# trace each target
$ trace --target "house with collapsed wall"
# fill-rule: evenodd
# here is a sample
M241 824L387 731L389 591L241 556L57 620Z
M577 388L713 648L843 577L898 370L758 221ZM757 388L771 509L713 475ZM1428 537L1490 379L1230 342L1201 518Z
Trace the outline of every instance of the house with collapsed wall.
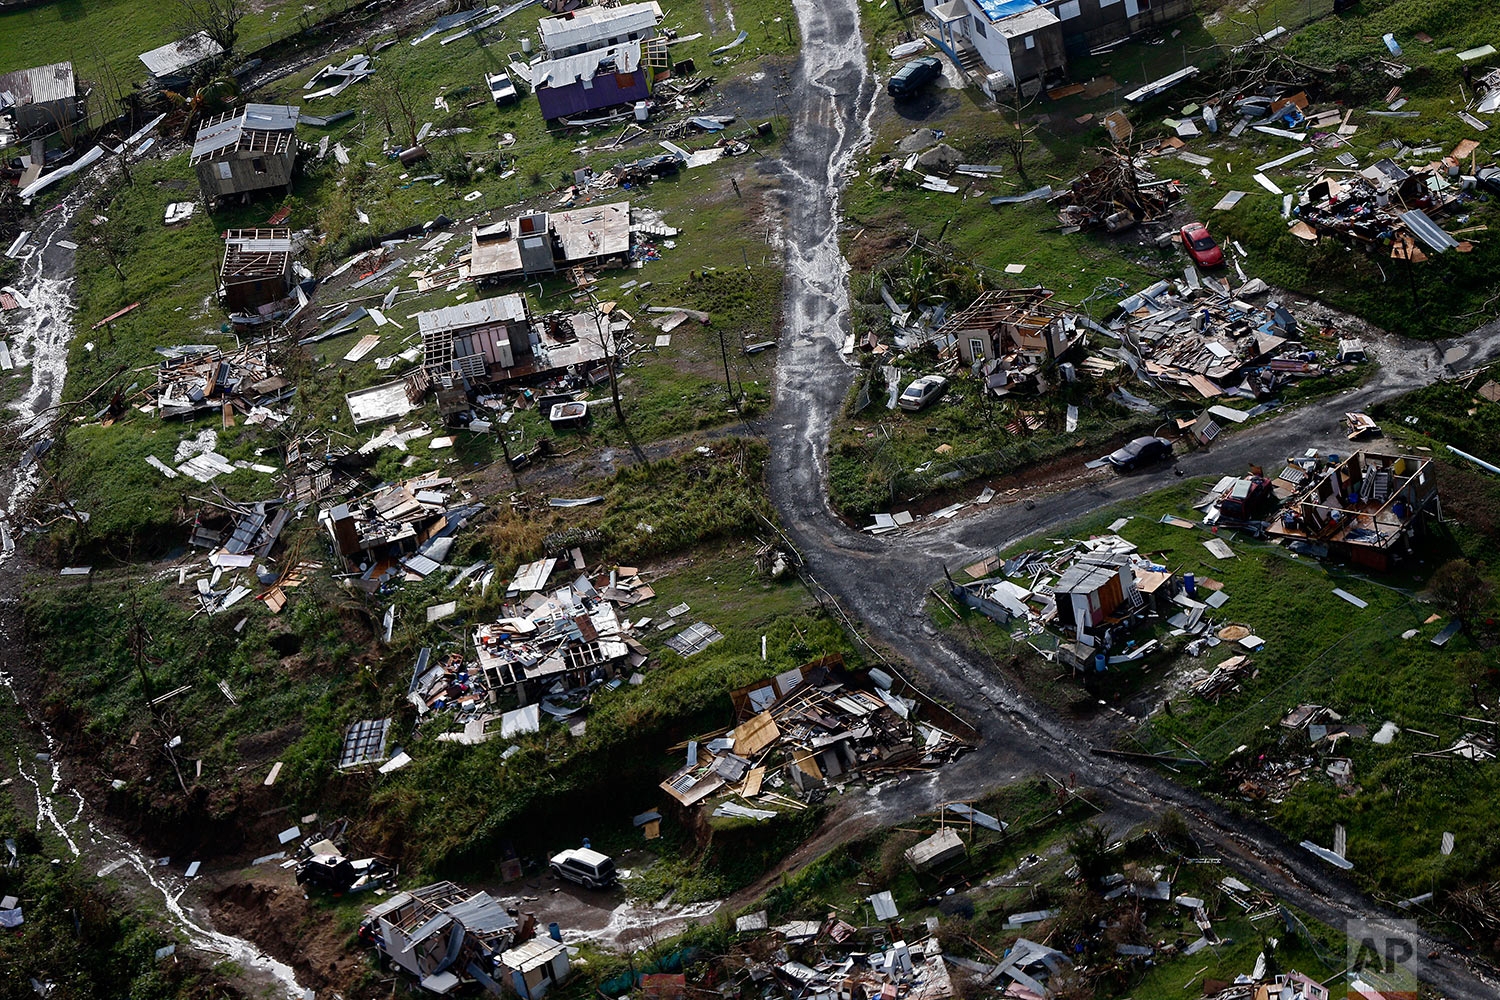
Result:
M1448 211L1457 201L1462 186L1454 176L1464 167L1464 157L1472 155L1478 143L1470 146L1459 145L1448 158L1409 170L1386 157L1352 174L1323 174L1299 192L1289 223L1292 234L1312 243L1326 236L1347 244L1359 244L1398 260L1423 262L1428 254L1472 248L1445 232L1432 217Z
M491 703L510 697L523 706L542 699L545 692L581 688L616 677L626 666L643 664L647 656L643 646L628 637L614 607L601 599L585 577L575 584L546 595L535 592L513 609L516 614L477 627L472 635L478 665L473 677Z
M961 360L983 378L989 391L1001 396L1013 391L1047 389L1045 370L1057 362L1083 338L1076 316L1052 302L1052 291L1039 287L1027 289L995 290L982 293L971 306L949 319L935 334L939 342L953 342Z
M1441 505L1430 457L1359 451L1318 472L1293 463L1271 481L1278 494L1289 498L1267 529L1269 537L1324 547L1331 558L1378 570L1390 570L1411 556L1425 537L1429 521L1441 520Z
M551 274L562 268L625 266L631 251L631 216L629 202L616 202L557 212L533 212L474 228L471 239L469 279L484 284L517 278Z
M856 774L875 781L883 773L938 767L964 753L976 735L966 724L916 691L878 670L862 674L844 671L842 658L833 654L730 693L737 725L689 743L687 763L661 783L661 789L682 807L692 808L727 790L757 806L748 809L737 801L720 802L712 812L715 817L768 819L778 807L798 805L797 801L776 791L777 787L804 798L834 780L843 781Z
M219 411L232 421L234 413L244 414L251 423L263 420L277 422L281 419L268 410L295 395L295 387L282 373L280 366L272 362L270 348L260 343L228 354L213 347L175 350L157 366L154 405L157 415L164 419L193 417L208 412Z
M1126 653L1114 652L1138 621L1151 617L1165 617L1196 608L1201 617L1203 605L1184 596L1180 576L1137 552L1137 546L1117 534L1105 534L1043 552L1032 550L1003 561L995 555L968 569L982 578L964 584L949 578L949 590L955 600L1006 627L1019 624L1034 635L1049 630L1068 641L1059 648L1065 662L1075 666L1100 664L1093 657L1103 653L1106 666L1139 660L1154 647L1149 642ZM998 569L999 576L983 576Z
M471 386L521 379L540 378L566 371L584 375L615 357L618 337L630 327L626 315L607 306L574 313L553 313L533 321L522 295L513 293L418 313L418 323L422 341L422 370L431 382L461 380Z
M250 313L288 296L292 283L292 243L290 230L285 228L232 229L225 233L225 253L219 276L219 297L225 308L233 313Z
M9 142L47 136L66 128L79 118L82 110L72 63L65 61L44 66L14 71L0 76L0 121L8 121L8 127L0 127L0 137L9 136Z
M295 129L300 113L297 107L250 103L241 108L213 117L198 130L188 161L195 171L204 201L211 207L222 199L277 188L290 192L297 156Z
M477 985L497 996L509 991L529 1000L540 997L550 985L564 981L571 971L567 949L557 937L535 937L536 918L530 914L515 914L486 892L471 892L448 881L397 893L367 911L358 936L428 991L446 996L466 985Z
M318 516L344 568L358 586L371 591L387 580L421 579L437 569L451 544L451 536L482 508L482 504L449 505L453 492L453 480L433 472L407 481L384 485L373 491L322 510Z

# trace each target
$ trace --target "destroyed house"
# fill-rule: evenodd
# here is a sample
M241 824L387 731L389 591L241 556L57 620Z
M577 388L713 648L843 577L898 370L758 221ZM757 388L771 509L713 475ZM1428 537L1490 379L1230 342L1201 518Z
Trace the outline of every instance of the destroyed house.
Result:
M225 233L225 254L220 274L219 291L221 302L231 312L248 313L286 297L291 287L292 269L292 244L290 230L283 228L230 230Z
M54 64L11 72L0 77L0 119L10 119L10 128L0 131L0 137L9 132L13 140L51 135L76 121L81 112L72 62L60 62Z
M551 120L645 100L652 95L653 70L643 61L641 42L626 42L541 62L531 69L531 82L544 119Z
M471 239L469 277L477 282L486 283L519 277L550 273L560 268L622 266L628 262L631 248L631 218L629 202L617 202L552 213L537 212L475 228Z
M1258 306L1233 297L1226 284L1206 277L1181 293L1164 280L1120 302L1125 318L1114 325L1126 350L1139 362L1132 366L1142 378L1164 389L1180 391L1191 398L1213 398L1241 385L1256 398L1271 393L1284 379L1320 373L1319 367L1305 360L1278 357L1288 345L1300 339L1297 320L1279 305Z
M221 496L218 503L206 503L195 518L189 542L193 546L212 550L210 560L215 567L250 567L255 559L265 559L275 545L291 514L290 508L280 499L249 504L233 502Z
M1080 335L1075 316L1051 302L1053 292L1040 287L1029 289L986 291L971 306L949 320L937 333L940 342L951 338L961 359L970 366L982 366L987 375L987 385L999 394L1021 386L1036 386L1043 367L1057 360L1077 343Z
M223 198L277 188L290 192L297 153L295 129L299 116L298 107L251 103L238 110L226 112L211 119L198 130L189 161L195 170L204 200L211 206Z
M513 694L522 706L538 698L541 692L561 683L565 689L586 687L590 682L612 678L635 652L624 636L621 625L612 605L598 600L591 585L582 590L564 588L548 598L538 593L531 596L517 615L478 627L473 634L478 664L476 679L493 700Z
M358 573L364 583L374 586L388 577L423 577L439 564L430 554L439 540L449 537L479 508L473 505L450 509L448 501L453 480L431 473L411 480L382 486L375 491L323 510L319 516L333 543L334 550L350 572Z
M271 361L269 349L263 345L248 347L227 355L215 347L199 347L176 350L158 366L155 400L157 414L163 418L185 418L211 411L252 413L288 399L296 390Z
M653 2L630 3L614 7L592 6L556 17L542 18L538 23L541 46L548 59L558 59L592 50L633 42L642 42L654 36L663 16L659 3Z
M777 784L777 771L784 775L788 790L803 795L855 772L876 781L883 774L935 768L961 755L975 737L973 730L951 713L879 671L845 673L841 656L830 655L730 693L738 725L690 744L687 764L662 782L660 788L684 807L692 807L727 789L747 800L778 800L761 786ZM731 802L716 807L714 816L744 817L743 807Z
M1325 235L1346 243L1357 243L1389 254L1390 258L1418 262L1428 259L1423 247L1437 254L1461 247L1460 242L1441 228L1428 213L1438 214L1447 210L1457 199L1461 187L1448 177L1448 167L1462 168L1462 156L1452 155L1445 160L1408 171L1390 159L1382 159L1352 175L1322 175L1300 193L1290 224L1292 233L1309 242ZM1454 154L1464 152L1461 145Z
M359 933L399 968L416 979L422 988L443 995L466 983L477 983L493 994L501 992L497 975L501 955L514 946L518 924L501 903L485 892L471 893L447 881L396 894L369 910Z
M186 38L169 43L142 54L138 57L149 73L153 84L160 89L180 89L192 83L195 76L210 63L224 54L222 46L211 38L206 31L200 31Z
M485 383L535 371L531 324L524 297L513 293L418 313L417 317L422 343L423 367L431 376L458 374L472 382Z
M1013 87L1030 94L1061 80L1066 72L1067 61L1060 18L1040 0L949 0L943 3L925 0L926 8L938 26L937 44L962 68L986 79L987 88L992 92Z
M1273 482L1279 493L1292 492L1292 496L1268 527L1270 537L1325 546L1330 557L1378 570L1389 570L1413 552L1414 543L1424 537L1428 518L1441 518L1440 501L1430 458L1363 451L1348 456L1315 478L1299 465L1290 465Z
M1110 553L1096 553L1081 557L1064 572L1053 587L1057 610L1056 622L1066 629L1084 632L1100 628L1116 620L1122 606L1139 607L1144 602L1136 588L1133 562L1128 556Z

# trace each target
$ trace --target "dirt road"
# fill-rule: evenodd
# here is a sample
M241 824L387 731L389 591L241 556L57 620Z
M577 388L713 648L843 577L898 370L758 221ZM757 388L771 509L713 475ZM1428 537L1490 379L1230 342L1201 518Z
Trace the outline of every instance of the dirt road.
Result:
M1106 478L1035 504L994 507L936 528L877 538L850 530L832 513L828 500L826 463L830 432L853 375L838 350L849 329L848 269L838 250L840 179L868 134L869 115L878 90L868 74L856 0L797 1L804 37L802 62L792 97L787 176L788 243L784 309L786 329L779 360L777 405L765 428L772 445L770 493L811 574L931 688L965 710L984 735L979 751L924 780L899 783L868 799L861 810L891 821L1015 776L1040 770L1077 775L1080 782L1103 791L1116 822L1143 822L1167 808L1180 809L1199 836L1269 889L1337 929L1360 919L1412 940L1419 955L1433 954L1416 972L1452 997L1493 997L1500 981L1496 973L1368 899L1349 881L1265 825L1247 821L1148 770L1090 755L1091 734L1027 697L975 653L936 631L924 614L924 593L946 566L964 565L977 555L1116 501L1127 500L1175 481L1170 468L1139 476ZM1299 409L1231 437L1229 444L1182 459L1182 475L1241 473L1252 458L1271 462L1309 447L1348 446L1340 427L1344 410L1369 406L1441 375L1443 345L1381 340L1375 347L1382 367L1370 385ZM1491 323L1465 339L1468 365L1500 354L1500 323Z

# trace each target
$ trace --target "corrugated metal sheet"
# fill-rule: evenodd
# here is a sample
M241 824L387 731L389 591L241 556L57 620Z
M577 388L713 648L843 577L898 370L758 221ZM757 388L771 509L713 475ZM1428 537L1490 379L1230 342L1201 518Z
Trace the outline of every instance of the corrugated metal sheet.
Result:
M186 70L209 58L223 54L222 46L212 40L206 32L201 31L186 38L156 48L140 55L139 59L154 77L168 77Z
M245 131L291 131L298 123L299 111L298 107L258 104L247 104L241 113L232 118L201 128L197 134L190 158L195 161L204 156L237 145Z
M231 248L248 253L289 253L293 247L290 238L251 239L247 238L231 238L227 243Z
M544 50L549 52L568 49L578 45L594 45L655 27L662 18L661 8L656 1L623 5L612 9L593 7L573 12L568 16L544 18L539 21L538 28Z
M490 323L518 321L525 318L525 306L523 298L518 294L510 294L461 304L418 314L419 331L423 334L457 330Z
M1459 242L1444 230L1422 210L1412 210L1400 214L1401 219L1415 236L1435 252L1442 253L1457 247Z
M0 76L0 107L65 100L76 96L76 86L72 62L60 62L44 66L16 71Z

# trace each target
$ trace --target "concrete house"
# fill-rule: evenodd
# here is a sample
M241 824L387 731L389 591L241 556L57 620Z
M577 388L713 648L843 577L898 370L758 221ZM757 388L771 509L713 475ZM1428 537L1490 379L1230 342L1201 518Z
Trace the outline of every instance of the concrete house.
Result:
M225 233L225 256L221 267L219 292L221 301L230 312L246 313L286 297L292 284L292 245L289 228L267 228L263 229L230 230Z
M1416 543L1425 536L1428 520L1441 518L1441 506L1430 458L1360 451L1350 455L1317 477L1291 465L1272 482L1278 493L1293 490L1293 495L1267 529L1269 536L1326 546L1330 557L1383 571L1391 569L1413 553Z
M1046 5L1059 19L1064 42L1069 52L1077 54L1124 39L1136 33L1156 27L1185 16L1193 10L1192 0L1046 0Z
M663 15L660 6L654 2L632 3L610 8L595 6L567 13L563 16L544 18L538 22L541 46L548 59L558 59L588 51L631 42L642 42L655 36Z
M1067 60L1060 17L1039 0L925 0L926 8L938 25L937 42L958 65L982 80L986 90L992 94L1015 87L1028 95L1061 82L1066 75Z
M629 202L617 202L558 212L534 212L475 228L472 234L469 277L476 282L486 283L550 273L561 268L580 266L592 267L621 266L628 261L631 244L631 222Z
M72 62L60 62L54 64L11 72L0 77L0 119L9 119L9 127L1 129L20 139L47 136L75 122L81 114Z
M253 104L216 116L199 129L190 156L190 165L194 167L205 202L210 206L225 198L279 187L290 192L297 153L295 129L299 116L298 107Z
M540 62L532 70L532 84L544 118L548 120L594 111L643 100L652 95L652 71L643 63L641 42L631 41Z

